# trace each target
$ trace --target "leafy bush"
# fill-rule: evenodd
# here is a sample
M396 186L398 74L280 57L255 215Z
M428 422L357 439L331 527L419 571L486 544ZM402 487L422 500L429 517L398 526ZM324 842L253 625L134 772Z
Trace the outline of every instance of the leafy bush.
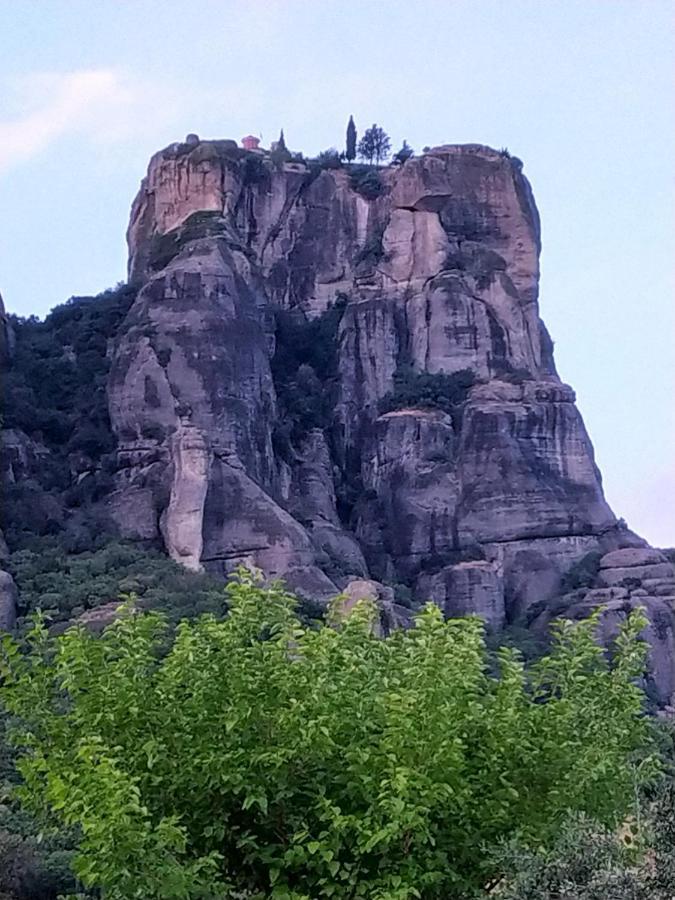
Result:
M528 369L521 367L516 367L506 359L493 359L492 366L496 376L502 381L513 384L523 384L524 382L533 380L533 375Z
M79 878L111 900L223 897L232 889L248 897L397 899L471 897L501 872L492 854L499 842L517 836L528 845L548 846L570 810L585 812L610 828L621 820L633 797L637 777L630 755L646 741L649 727L635 680L644 666L644 646L636 639L645 621L633 614L624 626L611 664L593 638L597 620L559 625L552 651L527 674L514 653L499 652L500 677L490 676L480 622L474 619L446 620L431 603L418 618L415 628L380 639L374 635L375 608L364 601L334 627L304 628L293 610L294 600L277 585L264 589L244 570L228 587L230 614L222 623L209 616L181 624L167 650L166 626L157 614L123 616L97 638L78 628L52 640L39 620L28 637L29 655L5 637L0 662L3 701L18 723L14 739L21 750L19 797L28 807L68 827L81 826L82 840L74 865Z
M350 180L352 189L364 197L369 200L376 200L384 191L384 184L377 170L368 166L352 166L350 169Z
M572 567L565 574L561 580L560 591L564 593L583 588L591 587L595 580L598 574L600 561L602 553L595 551L590 551L572 565Z
M316 159L316 163L323 169L338 169L342 167L342 160L338 152L334 147L321 152Z
M203 210L192 213L181 226L166 233L153 235L150 242L149 261L149 266L156 271L163 269L177 256L180 251L188 242L202 238L222 234L225 230L225 224L221 211L211 211Z
M326 428L331 422L334 403L334 390L337 378L337 331L348 299L342 296L321 315L307 320L299 310L276 310L276 348L271 364L273 378L281 409L280 422L286 429L277 429L276 448L283 451L283 444L289 440L299 439L311 428Z
M404 140L401 147L393 157L393 161L399 164L403 164L413 157L414 153L413 148Z
M245 186L252 186L265 184L269 181L270 175L269 171L262 157L255 153L245 153L244 162L243 181Z
M60 448L69 442L75 447L80 443L99 453L109 450L113 442L108 415L106 385L109 366L108 343L114 338L136 295L136 288L122 284L95 297L73 297L65 304L55 307L45 319L10 317L16 340L11 367L4 379L2 395L2 415L5 428L18 428L30 435L40 437L52 448ZM97 431L96 447L92 448L92 428Z
M142 608L162 609L172 621L206 612L222 615L225 608L225 597L222 583L208 575L189 572L158 551L145 550L136 545L113 541L97 549L72 554L66 553L56 538L33 539L31 549L23 549L10 554L7 566L18 586L22 614L26 615L37 610L47 611L52 622L68 621L76 609L80 612L120 599L123 595L135 593Z
M369 266L375 266L380 262L388 258L384 251L383 240L384 232L385 228L384 223L380 223L371 231L363 245L358 251L355 258L355 265L366 264Z
M563 897L567 900L671 900L675 892L675 860L672 853L675 843L675 784L671 776L657 784L656 798L650 802L642 798L637 815L626 823L620 833L606 828L584 816L572 815L562 826L554 844L544 852L525 847L516 841L506 846L500 855L500 863L505 872L499 895L504 900L549 900L553 897Z
M465 401L468 391L475 382L475 376L470 370L464 369L450 375L443 373L418 372L409 366L401 366L395 373L393 390L382 398L379 405L380 414L404 408L436 408L450 413Z
M554 846L544 853L541 849L524 848L517 844L507 847L500 861L507 873L498 896L504 900L549 900L554 897L563 897L567 900L635 900L654 896L643 894L640 885L645 873L635 867L635 856L613 831L606 829L584 816L574 816L564 823Z
M68 851L51 850L48 841L39 840L37 832L33 835L26 837L1 827L5 813L0 808L0 900L53 900L67 892L70 893L75 887L75 880L70 870L69 865L72 854Z

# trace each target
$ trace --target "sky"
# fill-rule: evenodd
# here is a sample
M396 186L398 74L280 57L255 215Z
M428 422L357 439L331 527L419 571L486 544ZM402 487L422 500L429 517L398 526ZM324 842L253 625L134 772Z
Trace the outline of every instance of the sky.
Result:
M404 137L415 148L443 143L477 142L508 149L523 160L543 221L541 313L554 339L559 373L576 391L612 508L656 546L675 546L675 88L675 4L670 0L369 0L351 4L329 0L204 0L192 5L180 0L0 0L0 289L10 312L41 315L70 296L96 293L125 278L125 232L130 204L153 152L193 131L204 137L238 138L252 132L269 144L283 126L289 148L311 154L341 144L350 113L360 130L377 121L399 146Z

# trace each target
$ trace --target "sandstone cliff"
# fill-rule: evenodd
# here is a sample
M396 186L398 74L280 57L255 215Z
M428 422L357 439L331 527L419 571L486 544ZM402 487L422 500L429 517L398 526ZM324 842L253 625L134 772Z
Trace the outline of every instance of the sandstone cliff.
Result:
M480 145L441 146L404 164L380 169L335 168L243 151L230 140L172 145L154 156L132 209L128 232L130 285L59 307L43 324L0 321L0 364L6 377L5 426L0 444L5 534L12 550L34 535L63 534L68 548L83 551L111 531L162 547L187 568L225 575L241 563L254 565L311 598L375 596L383 609L383 626L409 621L413 608L432 598L450 615L478 613L495 632L515 625L543 634L554 616L582 616L601 604L605 638L637 603L649 612L653 695L661 705L673 702L675 691L675 569L671 561L628 530L606 504L591 445L571 389L556 376L551 341L538 313L539 218L520 161ZM8 577L0 586L0 628L11 626L16 613L16 590Z
M565 602L574 611L607 600L614 619L631 605L636 590L655 620L667 618L671 642L675 569L665 560L639 555L652 552L615 517L604 498L593 451L571 389L557 377L550 339L538 313L540 231L536 205L519 161L481 145L441 146L400 166L380 170L378 190L363 192L350 170L310 168L302 162L282 163L238 150L231 141L203 141L196 145L173 145L154 156L132 209L128 234L130 279L142 286L116 348L109 383L110 417L118 439L118 469L112 505L120 529L131 537L162 539L168 552L187 566L225 573L244 561L315 596L328 596L353 580L370 579L397 587L398 598L413 606L432 597L450 614L477 612L497 629L514 620L542 622L547 601L565 591L565 575L589 552L603 558L597 575ZM444 403L429 403L418 386L454 388L453 376L465 385ZM672 692L671 675L660 678L662 700ZM295 358L289 370L279 361Z

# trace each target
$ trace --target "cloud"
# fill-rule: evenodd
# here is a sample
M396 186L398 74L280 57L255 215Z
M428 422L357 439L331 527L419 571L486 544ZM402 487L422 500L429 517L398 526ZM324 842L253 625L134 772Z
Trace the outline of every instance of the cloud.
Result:
M155 86L132 79L113 69L96 69L61 73L41 73L28 76L13 84L18 96L18 114L10 119L0 119L0 175L42 153L61 138L75 135L96 143L128 141L165 122L176 107Z

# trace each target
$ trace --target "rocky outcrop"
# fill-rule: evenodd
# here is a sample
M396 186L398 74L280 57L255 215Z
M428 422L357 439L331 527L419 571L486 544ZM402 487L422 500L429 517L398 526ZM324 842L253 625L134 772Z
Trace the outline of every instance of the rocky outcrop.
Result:
M593 553L591 576L586 578L588 583L557 597L554 604L534 606L530 609L538 614L531 623L535 629L545 630L553 618L562 614L574 618L584 618L598 608L602 609L600 624L602 637L608 644L613 639L621 622L633 609L641 609L647 616L649 623L645 635L650 645L650 671L648 686L651 697L659 706L674 706L675 699L675 567L662 552L646 546L626 546L603 554Z
M537 210L520 161L481 145L447 145L371 175L371 188L364 190L354 169L324 169L241 150L232 142L193 139L155 154L133 206L128 233L130 278L142 285L114 352L109 385L110 418L118 440L118 470L110 506L124 534L163 541L168 553L188 566L226 573L242 561L287 579L294 588L324 598L349 585L376 582L402 587L417 605L432 597L450 615L478 613L496 630L513 621L545 622L554 608L574 615L597 600L617 617L615 603L647 596L653 631L673 640L669 614L671 569L617 520L604 499L599 470L572 391L556 375L551 342L538 313L540 232ZM340 320L336 331L312 331L321 347L287 346L278 322L291 314L298 335L303 323ZM588 554L602 555L602 564L582 595L568 589L568 573ZM662 697L671 689L664 663L655 666ZM405 619L393 601L378 600Z
M11 630L14 626L16 622L18 592L14 581L12 577L8 572L0 570L0 633Z

